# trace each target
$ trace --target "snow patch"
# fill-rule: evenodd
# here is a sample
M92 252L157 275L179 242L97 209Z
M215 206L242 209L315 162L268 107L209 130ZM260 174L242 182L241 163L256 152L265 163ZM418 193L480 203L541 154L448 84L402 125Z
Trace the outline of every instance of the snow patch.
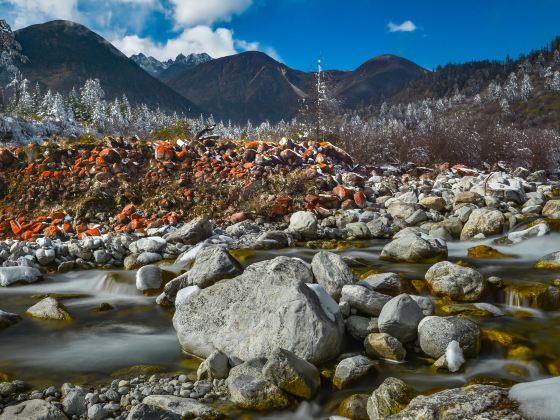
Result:
M509 392L509 398L518 402L520 406L519 408L526 417L538 419L557 419L560 412L560 400L558 397L560 394L560 377L553 378L530 382L517 384L512 387Z
M307 283L307 286L315 293L318 298L320 302L321 307L329 319L334 323L338 314L340 314L340 307L333 298L329 295L327 293L321 285L313 283Z

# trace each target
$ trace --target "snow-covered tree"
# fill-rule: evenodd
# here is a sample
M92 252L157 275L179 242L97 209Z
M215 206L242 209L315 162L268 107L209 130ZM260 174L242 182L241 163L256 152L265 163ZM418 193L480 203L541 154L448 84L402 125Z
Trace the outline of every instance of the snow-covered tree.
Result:
M532 95L534 89L530 78L528 74L525 74L521 82L520 89L520 97L525 101L527 101Z
M507 81L504 87L504 94L507 99L511 101L516 100L519 96L519 87L517 79L517 76L513 71L508 77Z

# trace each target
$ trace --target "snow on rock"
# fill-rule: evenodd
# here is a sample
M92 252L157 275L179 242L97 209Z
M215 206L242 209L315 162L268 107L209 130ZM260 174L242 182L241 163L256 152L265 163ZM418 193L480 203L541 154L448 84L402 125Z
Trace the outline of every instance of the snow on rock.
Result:
M175 306L179 306L185 303L190 296L194 294L199 292L201 289L197 286L189 286L187 287L182 289L177 293L175 301Z
M33 283L41 278L41 272L37 268L29 267L18 266L14 267L0 267L0 286L5 287L9 286L14 283L19 282Z
M447 362L448 370L451 372L457 372L461 367L465 361L461 347L457 341L453 340L448 345L445 353L445 357Z
M557 419L560 412L560 400L558 397L560 394L560 376L537 381L517 384L512 387L509 392L509 398L519 403L519 408L527 418L544 419Z
M335 322L337 316L340 312L340 308L336 301L329 295L321 285L314 283L307 283L307 286L315 293L319 300L321 307L325 313L331 321Z

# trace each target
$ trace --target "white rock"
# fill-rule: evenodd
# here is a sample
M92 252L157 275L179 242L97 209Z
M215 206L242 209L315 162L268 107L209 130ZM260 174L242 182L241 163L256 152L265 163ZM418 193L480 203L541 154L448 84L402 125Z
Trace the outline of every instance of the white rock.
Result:
M0 286L6 287L14 283L19 282L33 283L37 281L41 278L41 272L37 268L29 267L22 267L18 266L16 267L0 267Z

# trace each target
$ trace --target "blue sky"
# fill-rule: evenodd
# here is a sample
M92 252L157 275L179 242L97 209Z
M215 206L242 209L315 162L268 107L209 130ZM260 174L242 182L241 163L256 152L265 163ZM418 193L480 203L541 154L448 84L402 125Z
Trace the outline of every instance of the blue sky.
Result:
M304 70L314 69L317 58L321 57L327 68L352 69L376 55L388 53L402 56L430 69L440 64L488 58L502 59L508 54L513 57L541 46L560 33L560 0L481 0L461 1L399 0L387 1L359 0L54 0L0 0L0 15L16 28L57 18L73 20L85 24L104 36L127 54L144 52L159 59L174 57L179 53L206 52L217 57L247 50L264 51L292 67Z

